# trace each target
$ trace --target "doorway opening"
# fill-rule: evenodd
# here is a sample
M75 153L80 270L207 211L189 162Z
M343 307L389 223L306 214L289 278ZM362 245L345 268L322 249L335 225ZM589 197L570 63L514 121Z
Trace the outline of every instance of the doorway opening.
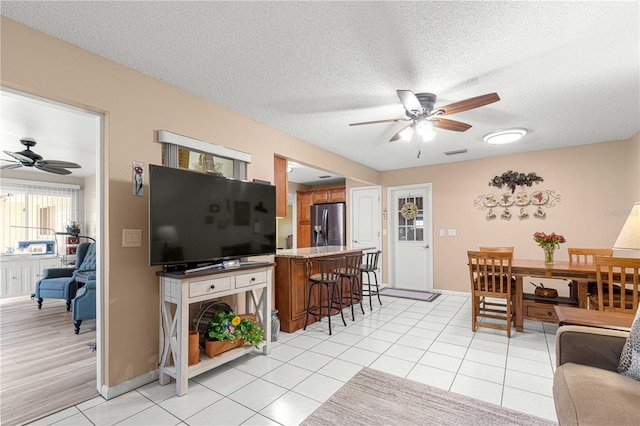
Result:
M85 363L84 373L87 387L96 391L90 397L99 395L103 382L104 344L102 301L104 269L103 238L104 233L103 202L104 187L103 174L104 116L96 112L0 86L0 120L3 124L0 134L0 151L14 151L21 138L29 138L39 141L35 149L41 157L81 164L68 176L39 170L34 167L14 167L2 170L2 179L38 184L53 183L59 187L78 186L80 194L79 200L69 219L81 226L81 234L96 241L97 282L96 287L96 318L94 327L91 320L84 320L76 336L71 312L66 311L65 301L61 299L45 299L40 311L35 300L23 295L20 300L2 299L3 318L13 311L23 316L33 312L29 319L38 328L52 326L50 319L59 318L55 322L59 330L42 336L58 342L61 351L89 354L89 364ZM29 350L30 362L43 366L44 370L28 366L19 380L30 384L31 389L38 392L37 398L28 395L29 386L24 386L24 396L27 402L18 404L16 417L6 418L4 398L2 404L2 423L25 423L88 399L88 393L77 393L78 400L72 401L73 374L81 374L76 370L54 375L54 360L60 358L46 351ZM52 259L45 267L62 267L73 262L73 245L65 235L65 227L48 216L32 219L40 229L46 221L56 244L55 254L59 259ZM46 210L51 212L55 210L55 197L50 199ZM30 279L28 283L32 294L38 278ZM55 392L45 392L44 387L55 386ZM41 275L43 269L38 267L34 274ZM16 307L21 304L18 313L15 308L9 309L9 305ZM13 388L10 396L19 395ZM43 371L48 379L42 383ZM3 339L3 354L7 341ZM43 392L50 396L42 399ZM37 231L38 238L45 238ZM2 159L11 159L3 154ZM39 404L32 404L36 398ZM69 395L65 400L61 395Z

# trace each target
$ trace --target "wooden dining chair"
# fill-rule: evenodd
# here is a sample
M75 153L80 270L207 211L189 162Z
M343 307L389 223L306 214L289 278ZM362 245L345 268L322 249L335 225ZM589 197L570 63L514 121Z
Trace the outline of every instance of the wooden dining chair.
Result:
M483 327L507 331L507 337L511 337L511 326L515 324L515 317L514 300L515 290L513 286L512 265L513 253L497 251L467 251L472 298L472 331L476 331L478 327Z
M636 258L626 258L602 256L594 256L594 262L596 266L597 290L595 294L590 295L590 304L600 311L607 311L627 313L635 315L639 305L640 285L640 259Z
M569 264L590 263L594 263L594 256L613 256L613 249L609 248L575 248L567 248L569 257Z
M513 253L514 251L514 247L504 246L506 247L488 247L486 246L482 247L483 246L479 247L479 251L484 252L496 252Z
M606 256L611 257L613 254L613 249L609 248L583 248L569 247L568 250L569 263L572 265L579 264L594 264L594 256ZM589 310L591 303L591 295L595 294L597 290L597 283L593 281L591 282L587 282L587 307ZM574 280L569 285L570 287L578 285Z

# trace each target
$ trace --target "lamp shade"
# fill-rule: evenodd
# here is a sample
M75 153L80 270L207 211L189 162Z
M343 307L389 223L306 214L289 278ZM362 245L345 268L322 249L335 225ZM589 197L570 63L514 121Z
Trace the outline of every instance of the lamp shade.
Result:
M636 202L633 206L631 211L614 244L613 249L640 250L640 202Z

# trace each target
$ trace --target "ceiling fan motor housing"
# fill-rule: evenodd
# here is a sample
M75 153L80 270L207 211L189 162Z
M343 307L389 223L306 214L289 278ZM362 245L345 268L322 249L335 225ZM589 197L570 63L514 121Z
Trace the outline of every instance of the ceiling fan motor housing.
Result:
M436 95L432 93L419 93L415 95L418 99L425 112L429 112L434 109L436 101L437 101L437 95Z
M32 139L28 138L23 138L25 139L20 139L21 144L27 147L27 149L19 152L17 153L29 158L33 161L39 161L43 159L43 157L36 153L30 150L30 148L36 145L36 141Z

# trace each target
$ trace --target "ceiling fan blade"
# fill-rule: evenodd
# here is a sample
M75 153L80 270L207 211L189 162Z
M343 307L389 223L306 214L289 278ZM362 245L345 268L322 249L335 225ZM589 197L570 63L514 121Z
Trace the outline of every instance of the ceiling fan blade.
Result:
M406 129L412 125L412 123L409 123L401 128L390 140L390 142L393 142L401 139L401 138L400 134Z
M61 175L67 175L72 173L70 171L63 168L53 167L39 163L36 163L35 166L38 169L48 172Z
M0 169L6 170L11 169L19 168L23 167L22 163L11 163L13 164L9 164L1 166L0 165Z
M404 107L408 112L412 112L416 115L423 115L423 109L418 99L412 91L408 90L397 90L398 97L399 97Z
M434 118L434 119L429 120L433 122L433 126L442 129L454 131L463 132L467 130L473 126L466 123L461 122L453 120L441 118Z
M399 118L395 119L389 119L373 121L364 122L354 123L349 124L349 126L355 126L362 125L375 124L391 122L407 121L410 119L406 118Z
M5 150L3 152L8 155L21 162L33 163L32 162L34 161L32 159L19 153L18 153Z
M439 107L437 111L442 111L444 115L449 115L472 109L476 108L492 103L499 101L500 99L497 93L488 94L475 97L456 102L443 107Z
M71 162L54 160L42 160L37 163L46 166L62 168L82 168L79 164Z

